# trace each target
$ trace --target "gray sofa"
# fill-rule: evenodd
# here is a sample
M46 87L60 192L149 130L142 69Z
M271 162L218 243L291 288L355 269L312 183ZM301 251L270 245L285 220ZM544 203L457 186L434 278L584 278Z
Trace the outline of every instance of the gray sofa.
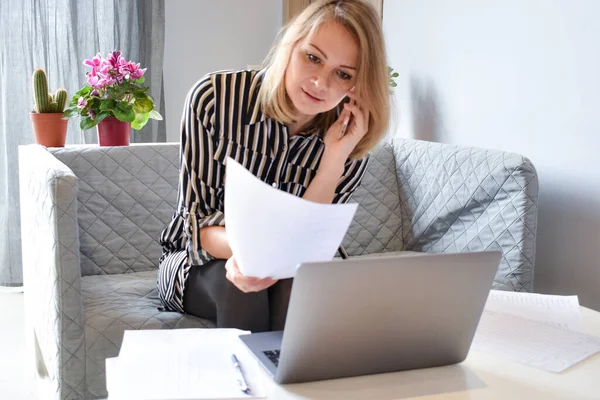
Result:
M178 144L152 144L123 147L76 146L58 149L48 149L35 145L20 146L19 154L25 299L28 342L35 371L35 392L42 399L67 399L96 398L106 397L104 358L117 356L124 329L211 328L214 322L180 314L160 311L155 287L157 262L160 255L159 234L172 216L178 181ZM503 257L493 285L496 289L531 292L533 283L538 186L536 172L529 160L517 154L401 139L383 143L374 153L361 187L351 200L359 203L359 209L343 243L351 256L411 250L436 253L502 249Z

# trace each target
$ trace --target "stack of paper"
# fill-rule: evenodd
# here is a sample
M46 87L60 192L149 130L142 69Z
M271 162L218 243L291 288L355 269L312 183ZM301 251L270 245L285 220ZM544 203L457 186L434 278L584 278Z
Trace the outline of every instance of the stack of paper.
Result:
M472 344L472 348L546 370L560 372L591 356L600 351L600 338L582 333L581 317L577 296L560 296L525 293L504 292L491 290Z
M250 332L233 329L177 329L175 330L150 330L126 331L118 358L106 359L107 387L110 399L141 399L152 400L175 399L228 399L265 397L260 366L239 339L238 335ZM231 360L231 354L236 354L251 393L247 394L241 391L236 380L236 373Z
M227 158L225 197L225 222L228 240L241 272L245 275L261 278L270 277L278 279L294 277L298 266L304 262L328 261L333 258L346 233L357 208L357 204L324 204L312 202L274 188L263 182L234 160Z

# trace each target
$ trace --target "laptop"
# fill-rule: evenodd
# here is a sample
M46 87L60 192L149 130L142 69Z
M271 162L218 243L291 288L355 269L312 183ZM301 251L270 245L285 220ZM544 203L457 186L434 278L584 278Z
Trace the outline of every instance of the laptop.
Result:
M284 330L240 335L241 339L265 370L279 384L296 383L449 365L463 362L468 352L501 258L501 251L444 254L431 254L417 253L388 256L367 257L303 264L298 267L293 286Z

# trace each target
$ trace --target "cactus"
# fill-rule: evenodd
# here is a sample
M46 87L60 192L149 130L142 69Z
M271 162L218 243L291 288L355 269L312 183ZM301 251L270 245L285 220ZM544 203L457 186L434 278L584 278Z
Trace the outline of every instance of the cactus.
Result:
M35 111L39 113L45 113L49 112L50 104L48 97L48 83L45 71L41 68L37 68L33 74L33 90L35 105Z
M67 102L68 92L63 88L57 90L53 97L56 102L58 106L58 111L56 112L63 112Z
M35 111L38 113L62 113L65 107L67 100L67 93L65 89L59 89L53 95L49 94L47 77L45 71L41 68L37 68L33 74L33 92L35 104Z

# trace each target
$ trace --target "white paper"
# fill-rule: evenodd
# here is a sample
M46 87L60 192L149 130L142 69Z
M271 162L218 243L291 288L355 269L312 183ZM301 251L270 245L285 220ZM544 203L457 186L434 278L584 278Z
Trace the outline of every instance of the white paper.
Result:
M328 261L332 259L343 239L357 209L357 204L322 204L308 201L270 186L256 177L233 159L227 158L225 193L225 223L229 244L243 275L261 278L270 277L277 279L294 277L298 266L304 262Z
M472 345L472 349L485 352L553 372L560 372L591 356L600 351L600 338L589 335L518 317L507 314L487 311L482 314Z
M126 331L118 358L107 360L107 387L111 399L145 399L149 400L180 399L264 398L263 375L256 360L238 338L240 334L250 332L233 329L176 329L174 330L146 330ZM232 352L237 356L247 383L251 391L250 394L243 393L237 384L235 371L231 359Z
M485 306L484 311L489 311L507 314L551 325L557 327L582 332L582 322L580 308L577 296L563 296L532 293L500 291L496 290L491 290Z

